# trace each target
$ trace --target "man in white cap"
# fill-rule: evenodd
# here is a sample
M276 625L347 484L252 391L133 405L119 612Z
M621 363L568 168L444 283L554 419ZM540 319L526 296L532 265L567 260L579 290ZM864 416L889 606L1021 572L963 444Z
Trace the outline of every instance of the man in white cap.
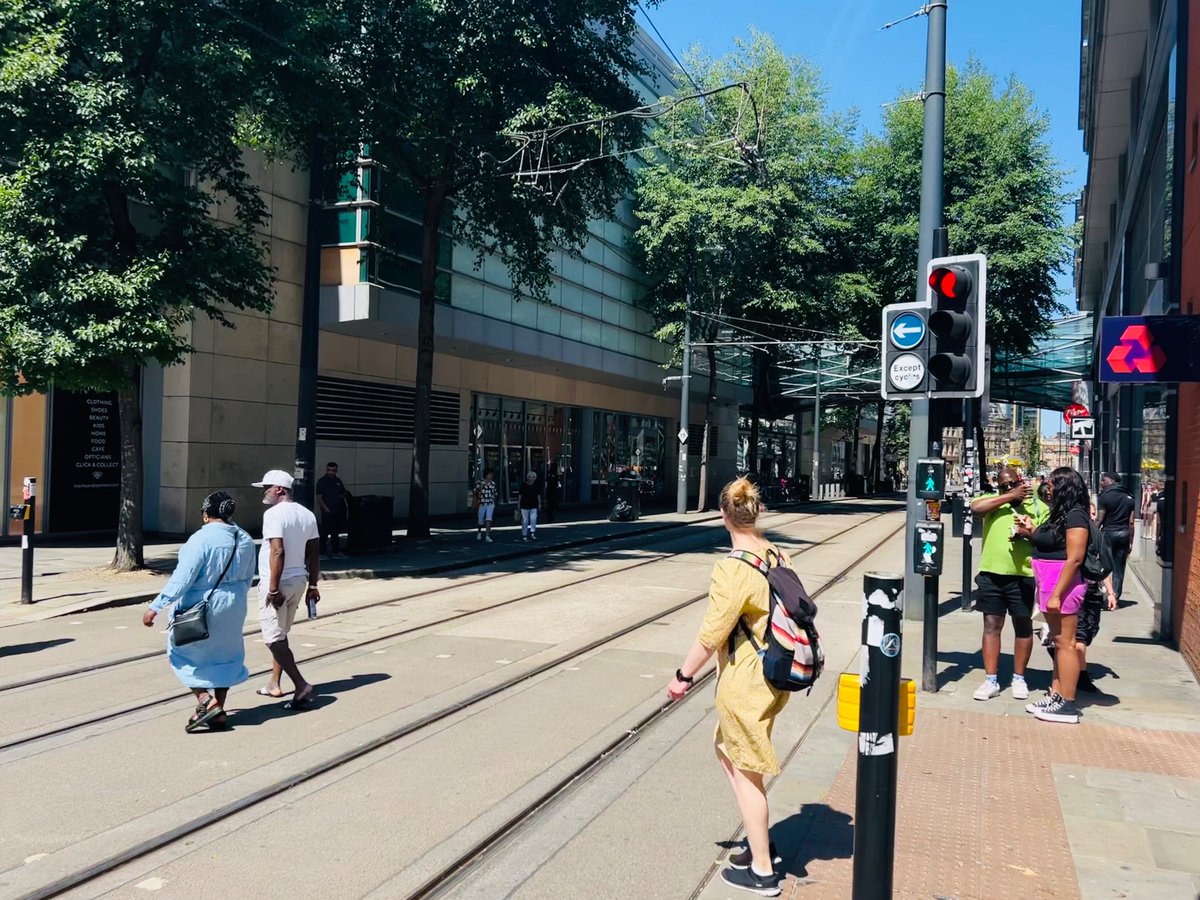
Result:
M273 658L272 676L268 685L256 691L262 696L283 697L280 685L282 675L285 671L295 686L290 708L303 708L312 699L314 687L302 677L288 642L288 635L298 608L306 597L319 601L319 532L316 517L310 510L292 500L293 477L280 470L271 470L252 486L265 488L263 503L270 507L263 516L263 539L259 557L260 622L263 638Z

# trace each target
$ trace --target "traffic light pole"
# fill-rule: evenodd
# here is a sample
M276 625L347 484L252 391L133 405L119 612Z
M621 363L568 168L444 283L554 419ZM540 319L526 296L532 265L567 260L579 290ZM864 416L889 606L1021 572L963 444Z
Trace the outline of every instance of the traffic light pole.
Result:
M926 269L934 254L934 231L942 226L943 212L944 127L945 123L946 0L931 0L926 8L929 19L926 74L924 92L924 134L922 160L922 178L916 289L916 301L924 301L926 294ZM925 504L916 498L916 461L929 450L930 400L914 399L912 403L909 443L909 482L906 525L910 534L925 517ZM913 601L924 593L923 578L915 573L912 541L906 542L905 595ZM924 615L924 605L910 601L905 608Z
M688 494L688 443L686 437L689 421L691 358L691 343L690 324L692 281L695 251L693 246L688 258L685 291L685 307L681 378L681 392L679 456L676 513L680 515L686 514Z

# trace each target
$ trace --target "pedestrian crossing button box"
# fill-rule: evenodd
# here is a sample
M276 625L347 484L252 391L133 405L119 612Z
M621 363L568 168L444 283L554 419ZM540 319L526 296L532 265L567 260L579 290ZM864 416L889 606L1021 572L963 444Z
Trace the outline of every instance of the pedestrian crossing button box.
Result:
M944 527L942 522L921 521L916 523L913 532L913 568L914 574L925 576L934 576L942 574L943 562Z
M918 460L916 470L916 476L915 489L917 498L928 500L940 500L944 498L945 492L945 460L938 458L927 458Z
M28 509L27 505L22 504L20 505L11 505L8 510L10 519L15 520L22 520L26 518L27 510Z

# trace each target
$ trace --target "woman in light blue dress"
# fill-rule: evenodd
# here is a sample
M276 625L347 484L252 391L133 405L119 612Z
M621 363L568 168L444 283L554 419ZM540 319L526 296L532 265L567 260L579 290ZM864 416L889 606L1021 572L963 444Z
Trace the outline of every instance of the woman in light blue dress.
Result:
M208 598L207 615L208 638L176 647L173 630L168 632L168 660L178 679L196 695L197 707L184 729L190 733L204 726L219 729L229 726L223 707L229 688L247 680L243 631L247 609L247 596L256 567L256 549L248 534L230 521L236 507L233 498L220 490L206 497L202 506L203 525L179 550L177 566L171 578L143 615L143 624L151 628L158 612L174 604L173 617Z

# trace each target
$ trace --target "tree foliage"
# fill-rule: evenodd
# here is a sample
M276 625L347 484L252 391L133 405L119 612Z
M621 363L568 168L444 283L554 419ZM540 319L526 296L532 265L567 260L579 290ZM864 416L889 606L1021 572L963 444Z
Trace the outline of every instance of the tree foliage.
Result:
M627 76L640 68L632 47L636 31L632 0L515 0L501 4L479 0L404 5L369 0L363 4L363 28L346 76L362 78L364 114L371 136L371 153L420 198L424 228L417 350L415 417L427 421L431 394L439 229L474 252L479 262L490 253L506 265L517 295L546 300L552 275L550 251L559 246L577 252L588 238L588 221L609 216L629 187L628 169L619 154L633 148L641 138L641 120L635 116L610 117L642 105ZM408 534L414 537L428 537L429 431L418 428L414 448Z
M995 349L1019 353L1029 350L1061 308L1055 297L1054 276L1068 264L1071 233L1062 223L1065 173L1058 167L1047 139L1048 117L1036 107L1032 91L1012 77L1002 86L974 59L963 70L949 68L947 82L944 197L950 249L955 254L978 252L988 254L988 307L989 341ZM864 273L878 299L874 308L857 311L872 337L878 330L878 305L912 300L915 283L923 134L922 104L899 102L885 114L883 133L865 139L851 202L860 259L866 264Z

